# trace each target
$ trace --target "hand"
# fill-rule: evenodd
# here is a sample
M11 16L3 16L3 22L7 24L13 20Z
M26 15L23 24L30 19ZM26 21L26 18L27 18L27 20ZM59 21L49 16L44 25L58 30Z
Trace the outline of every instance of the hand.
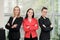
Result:
M51 24L50 27L53 27Z
M11 26L9 25L11 24L7 23L8 26Z
M39 25L35 24L35 27Z
M44 25L43 23L43 27L47 27Z
M30 28L30 26L27 26L27 28Z
M14 28L18 27L17 26L17 24L15 24L11 27Z

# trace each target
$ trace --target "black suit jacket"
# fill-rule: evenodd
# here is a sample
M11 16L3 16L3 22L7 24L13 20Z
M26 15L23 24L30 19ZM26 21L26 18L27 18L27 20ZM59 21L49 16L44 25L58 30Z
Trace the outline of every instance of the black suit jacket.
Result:
M41 26L41 30L40 39L42 40L44 40L47 39L45 40L50 39L50 32L53 28L54 27L50 27L51 23L49 19L50 18L45 18L45 19L41 16L38 21L39 23L40 28ZM43 28L43 24L47 27L45 28L44 26Z
M20 27L22 23L23 19L22 17L16 18L14 22L13 23L12 25L13 17L10 17L9 21L7 22L11 25L9 27L6 23L5 28L7 28L9 31L8 38L19 39L20 37ZM15 28L10 28L15 24L17 24L17 27Z

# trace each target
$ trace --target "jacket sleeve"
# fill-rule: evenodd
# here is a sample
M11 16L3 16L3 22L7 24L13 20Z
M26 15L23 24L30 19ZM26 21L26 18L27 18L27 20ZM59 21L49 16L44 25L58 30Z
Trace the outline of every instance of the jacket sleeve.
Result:
M32 30L37 30L38 28L38 22L39 21L35 20L35 24L29 29Z
M19 21L17 23L17 27L15 28L11 28L11 30L18 31L19 31L21 25L23 21L23 19L22 17L20 22L20 18Z
M8 24L7 26L8 22L10 24L11 17L10 16L9 20L6 25L5 26L6 29L10 29L11 28L11 24L10 27Z
M23 23L23 27L24 31L27 31L25 32L30 31L30 28L27 28L27 26L24 20Z
M38 22L39 22L39 26L40 26L42 30L48 32L46 31L50 31L54 28L48 27L44 27L43 24L42 20L39 19Z
M47 27L48 31L50 31L54 28L49 26L52 26L51 25L51 23L49 19L49 18L47 18L49 22L49 25L48 24L49 27Z

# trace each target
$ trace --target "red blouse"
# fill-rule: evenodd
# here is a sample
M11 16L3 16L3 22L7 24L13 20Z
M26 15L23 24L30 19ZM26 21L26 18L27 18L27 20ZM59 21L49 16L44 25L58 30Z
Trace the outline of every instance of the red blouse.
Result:
M38 28L38 23L36 19L34 18L33 17L31 22L28 21L28 18L27 18L23 20L23 26L25 33L25 38L30 38L30 33L32 36L32 38L37 37L37 32L36 31Z

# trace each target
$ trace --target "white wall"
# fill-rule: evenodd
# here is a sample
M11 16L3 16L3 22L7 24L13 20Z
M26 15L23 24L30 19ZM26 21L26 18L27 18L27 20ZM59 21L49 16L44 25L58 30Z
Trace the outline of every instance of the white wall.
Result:
M3 27L4 22L3 24L4 17L3 19L4 16L3 11L3 6L4 0L0 0L0 28Z

